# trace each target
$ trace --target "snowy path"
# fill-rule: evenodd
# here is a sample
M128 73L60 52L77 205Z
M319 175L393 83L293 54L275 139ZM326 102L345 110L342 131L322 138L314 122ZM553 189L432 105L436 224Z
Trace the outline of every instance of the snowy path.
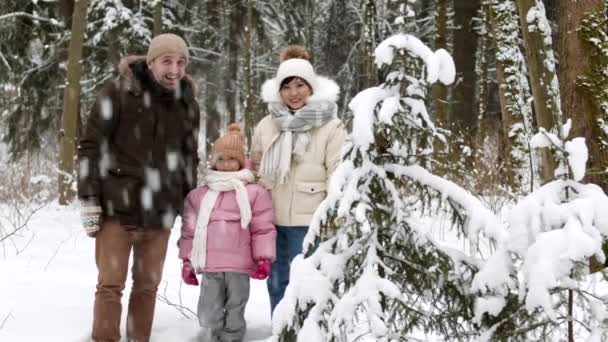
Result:
M88 341L91 326L94 291L97 275L94 260L94 240L85 235L80 225L77 207L66 208L51 204L35 214L21 235L0 245L0 342L13 342L44 341L51 342ZM172 341L192 341L198 331L198 324L193 314L186 311L188 319L175 307L160 300L157 304L151 342ZM195 311L199 288L182 284L180 278L181 264L177 256L176 242L180 231L174 228L171 238L159 295L178 305L181 299L183 306ZM248 329L245 341L260 341L270 336L270 319L268 299L265 282L252 279L250 300L246 310ZM124 336L125 306L131 284L128 280L123 297L122 335Z

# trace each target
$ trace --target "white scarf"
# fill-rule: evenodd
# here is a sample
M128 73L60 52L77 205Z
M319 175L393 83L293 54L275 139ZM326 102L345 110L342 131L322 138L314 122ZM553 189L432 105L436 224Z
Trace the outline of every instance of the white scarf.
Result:
M226 172L209 170L206 176L206 184L209 189L201 200L200 206L197 215L196 226L194 236L193 246L190 257L192 264L196 270L201 270L205 267L206 263L207 227L215 204L220 192L236 191L236 199L240 212L242 229L247 229L252 217L251 208L245 184L254 182L255 178L253 173L248 169L244 169L236 172Z

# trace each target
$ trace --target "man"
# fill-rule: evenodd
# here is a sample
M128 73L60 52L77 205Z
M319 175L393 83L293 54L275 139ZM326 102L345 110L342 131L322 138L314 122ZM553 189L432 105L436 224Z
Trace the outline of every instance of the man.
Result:
M95 297L92 336L93 341L120 341L121 298L127 276L130 254L133 249L134 260L132 269L133 285L129 300L126 332L128 341L144 342L150 339L157 289L160 282L171 228L177 215L181 213L183 201L188 192L196 186L197 152L197 137L200 113L195 97L195 86L185 72L189 57L187 46L183 39L174 34L162 34L152 39L146 57L131 56L124 59L119 67L119 76L104 86L91 112L77 151L80 162L78 193L82 206L82 221L88 235L95 238L95 258L98 270L98 281Z

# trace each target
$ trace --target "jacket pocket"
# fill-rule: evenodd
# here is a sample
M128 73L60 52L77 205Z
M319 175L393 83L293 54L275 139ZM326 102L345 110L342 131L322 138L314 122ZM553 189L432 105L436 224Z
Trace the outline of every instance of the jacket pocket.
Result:
M294 196L293 209L296 214L305 214L309 215L313 214L321 202L325 197L327 188L325 182L296 182L295 187L296 190Z
M111 216L118 214L127 215L132 215L134 210L140 209L140 195L142 183L140 179L121 167L108 170L107 178L103 181L103 200L107 213Z

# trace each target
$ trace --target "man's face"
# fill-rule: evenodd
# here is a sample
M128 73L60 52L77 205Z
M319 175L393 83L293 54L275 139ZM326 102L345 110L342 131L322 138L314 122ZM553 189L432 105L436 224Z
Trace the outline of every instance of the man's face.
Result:
M151 70L156 80L162 85L170 89L174 89L178 86L181 79L185 76L186 60L183 55L176 53L167 53L161 55L153 60L148 65L149 69Z

